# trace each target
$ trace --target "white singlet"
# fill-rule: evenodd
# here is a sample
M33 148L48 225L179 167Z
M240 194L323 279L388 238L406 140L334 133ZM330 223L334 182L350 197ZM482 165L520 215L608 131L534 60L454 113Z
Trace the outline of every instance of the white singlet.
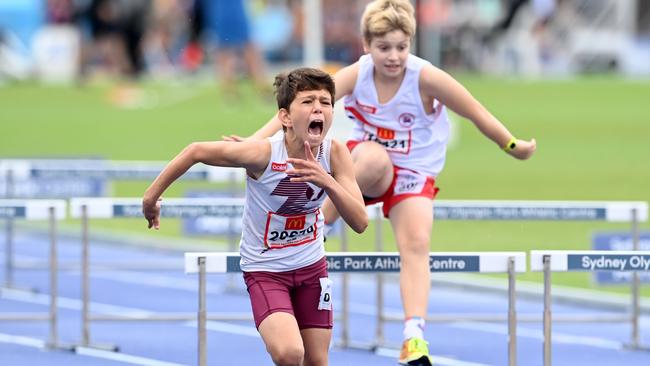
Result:
M324 189L306 182L290 182L286 170L292 167L287 161L288 157L284 140L284 133L279 133L268 139L271 145L271 158L265 171L257 180L247 176L246 198L243 216L243 229L240 243L241 267L242 271L263 271L280 272L298 269L312 264L324 257L323 234L324 219L320 209L326 196ZM325 139L321 144L316 158L326 172L331 174L330 157L331 139Z
M449 122L445 106L435 99L432 114L426 114L419 89L419 78L421 69L430 62L416 56L409 54L404 78L396 94L385 104L380 105L373 77L374 65L371 56L367 54L359 58L359 70L357 80L352 94L346 95L344 101L347 116L355 122L350 140L359 141L374 141L384 146L395 166L413 170L429 176L436 177L442 169L445 163L446 147L449 135Z

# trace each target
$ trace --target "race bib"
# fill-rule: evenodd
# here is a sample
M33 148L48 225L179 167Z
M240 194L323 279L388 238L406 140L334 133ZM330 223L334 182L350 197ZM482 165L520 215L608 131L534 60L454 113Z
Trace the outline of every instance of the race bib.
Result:
M272 212L268 212L264 241L265 246L270 249L274 249L307 244L316 240L317 236L317 224L320 213L319 209L311 212L298 215L282 215Z
M411 131L398 131L365 124L364 127L365 132L363 140L368 141L374 141L384 146L387 151L397 153L408 154L411 146Z
M329 278L325 277L319 279L321 287L321 291L320 298L318 306L318 310L323 310L332 311L332 286L333 282Z
M412 172L407 170L402 169L397 172L396 181L394 189L394 195L407 194L418 194L422 192L425 186L427 180L426 176Z

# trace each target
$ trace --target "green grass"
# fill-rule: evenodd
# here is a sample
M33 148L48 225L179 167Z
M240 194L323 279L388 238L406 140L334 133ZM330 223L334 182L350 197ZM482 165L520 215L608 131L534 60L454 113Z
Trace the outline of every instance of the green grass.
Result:
M512 159L481 135L471 123L457 118L458 143L449 148L446 168L438 179L441 199L601 200L631 200L650 201L650 82L644 83L612 78L592 78L569 81L540 81L500 80L461 75L460 81L519 138L537 137L538 150L533 159L523 162ZM42 87L26 84L0 88L0 157L23 157L100 156L110 159L131 160L169 160L191 141L219 139L224 134L250 134L274 113L275 107L267 98L256 95L249 86L243 86L240 100L221 95L214 84L204 83L142 84L146 108L120 109L108 101L114 90L112 85L91 85L83 87ZM559 249L589 249L593 232L601 230L627 230L629 225L579 222L461 222L442 221L434 223L431 249L443 251ZM143 220L110 220L91 224L117 230L146 232ZM116 196L140 196L147 186L146 182L121 182L113 184ZM351 250L373 250L374 230L371 226L365 234L351 236ZM554 282L592 288L589 274L554 276ZM178 183L166 195L180 196L188 189L203 189L215 186L203 183ZM155 235L181 236L180 223L169 219ZM384 236L387 250L394 250L394 240L386 223ZM524 274L521 278L539 280L538 274ZM334 240L328 243L328 248L338 249ZM648 230L650 226L643 223L642 229Z

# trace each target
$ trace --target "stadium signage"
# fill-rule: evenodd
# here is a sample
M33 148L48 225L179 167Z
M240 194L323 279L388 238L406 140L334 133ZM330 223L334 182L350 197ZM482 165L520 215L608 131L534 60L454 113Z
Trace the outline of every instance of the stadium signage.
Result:
M592 246L592 250L610 250L627 251L635 249L630 232L624 231L620 232L598 232L593 235ZM596 282L602 284L628 284L632 280L633 272L629 271L598 271L593 273L593 277ZM641 250L650 250L650 232L640 232L638 247ZM645 283L650 283L650 272L637 272L640 280Z
M488 219L497 220L596 220L602 220L606 218L606 210L603 208L577 208L537 207L482 207L478 206L474 207L446 207L439 204L434 212L435 219L460 220L484 220Z
M351 256L341 257L332 256L327 257L328 271L335 272L398 272L400 269L400 261L399 257L393 256ZM429 262L431 272L479 272L479 256L431 256Z
M25 217L26 215L26 211L25 207L0 207L0 218L10 218Z
M644 271L650 270L650 256L636 255L569 255L568 260L568 268L576 270L606 270L629 271L641 270Z
M161 205L161 216L166 217L178 217L182 218L208 216L217 217L241 217L243 213L243 206L239 205L166 205ZM142 205L125 204L121 205L117 204L113 206L113 213L114 217L142 217Z

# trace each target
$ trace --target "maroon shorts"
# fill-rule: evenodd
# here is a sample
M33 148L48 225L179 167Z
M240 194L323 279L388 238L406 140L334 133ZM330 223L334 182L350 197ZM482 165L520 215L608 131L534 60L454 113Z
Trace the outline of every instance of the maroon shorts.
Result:
M311 328L324 328L331 329L333 325L332 310L319 310L319 304L321 300L321 278L328 278L326 258L322 259L311 265L295 270L283 272L270 272L264 271L244 272L244 278L250 298L256 327L269 315L276 312L286 312L294 315L300 329Z

